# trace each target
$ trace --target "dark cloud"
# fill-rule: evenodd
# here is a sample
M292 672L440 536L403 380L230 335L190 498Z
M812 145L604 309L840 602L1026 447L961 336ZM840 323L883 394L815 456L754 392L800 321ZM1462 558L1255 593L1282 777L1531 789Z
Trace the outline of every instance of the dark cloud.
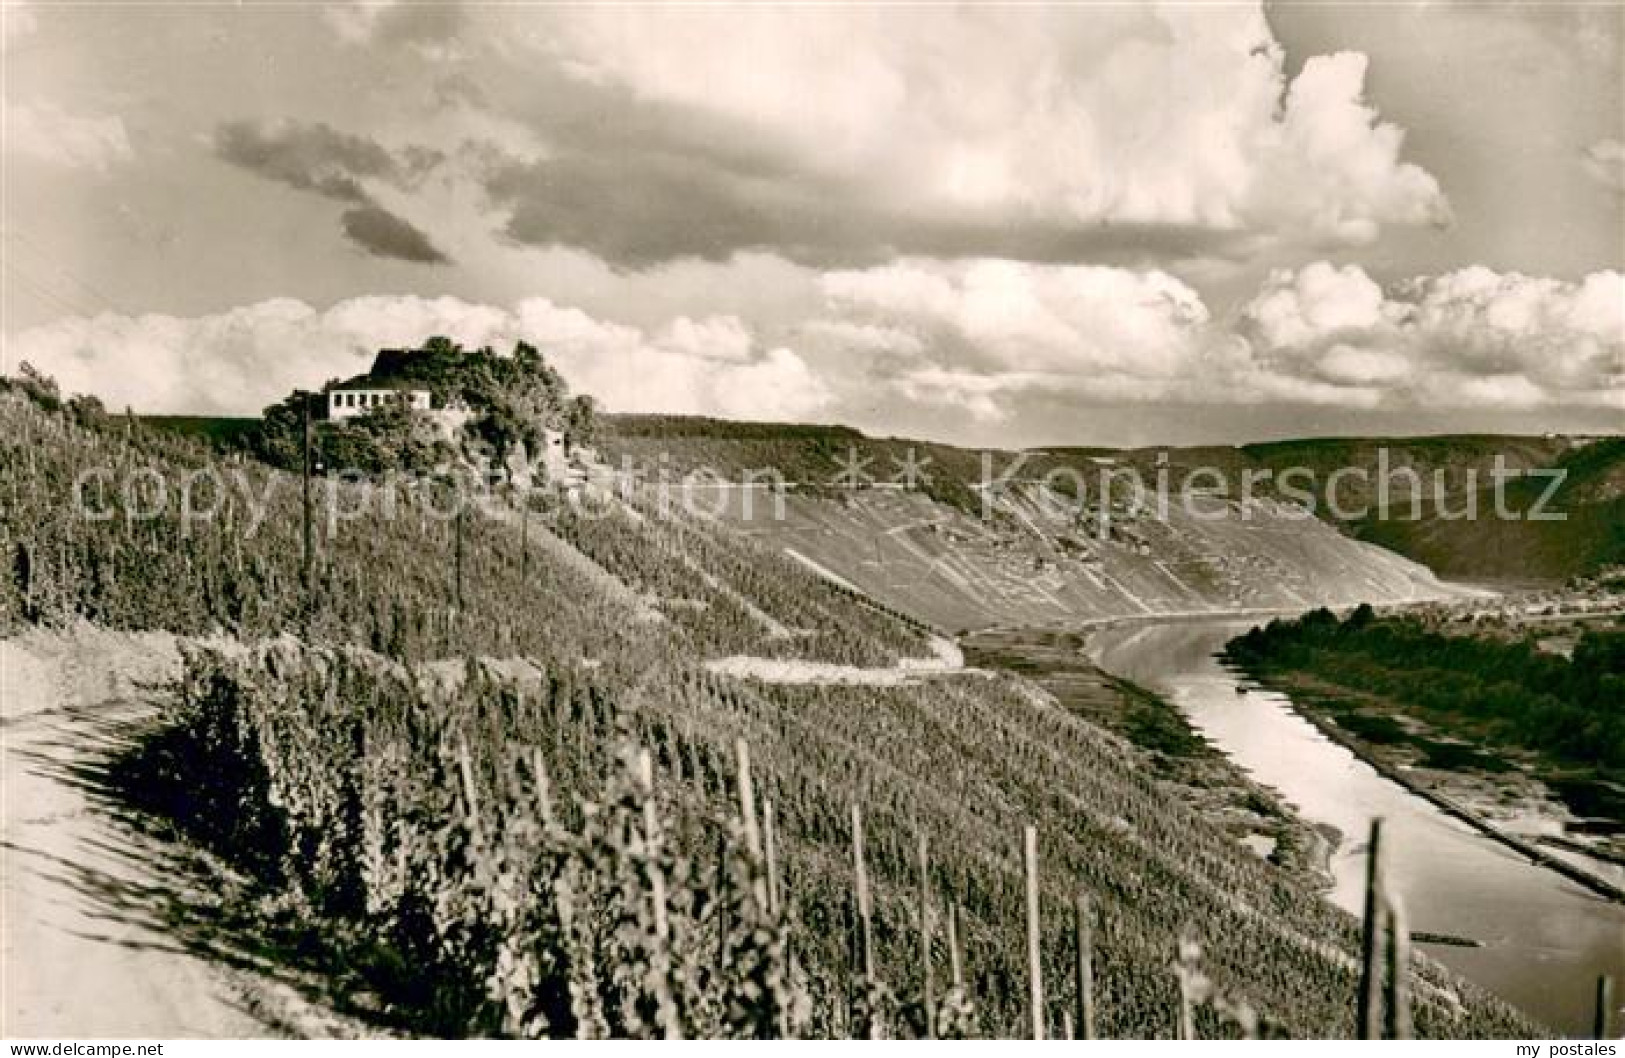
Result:
M584 81L542 66L527 72L522 93L505 81L484 82L485 109L536 129L550 149L542 160L517 160L491 148L484 162L485 192L505 214L502 233L519 244L584 248L618 267L638 269L685 257L721 262L740 252L765 250L809 266L836 267L876 263L900 254L940 256L999 256L1038 262L1164 263L1171 257L1240 255L1247 249L1245 233L1182 225L1064 224L965 211L921 210L875 201L870 188L822 174L818 166L758 127L679 105L649 100L617 85Z
M739 250L762 247L794 258L798 244L817 242L822 219L816 201L837 193L835 187L818 187L819 180L755 129L689 109L647 100L618 85L588 83L543 65L528 73L523 92L507 81L485 82L490 112L536 129L550 148L542 161L518 160L492 147L483 162L486 194L507 214L504 234L524 245L583 247L619 267L642 267L678 258L726 259Z
M368 200L359 178L400 179L401 165L391 152L371 139L341 132L325 124L280 123L268 124L241 121L222 124L216 131L214 142L216 154L226 161L271 180L341 201L362 202Z
M217 128L214 150L222 159L265 178L353 206L340 217L345 236L373 255L423 263L446 263L449 259L414 225L376 204L362 180L375 180L398 187L408 187L445 159L441 152L415 145L394 151L369 138L340 131L325 124L231 122Z
M920 209L895 201L881 202L859 181L829 175L771 132L715 113L648 99L618 84L587 82L541 64L519 79L451 73L433 83L440 105L485 113L532 128L547 146L542 158L517 158L489 139L466 143L459 153L467 171L476 171L497 214L492 228L518 245L583 249L622 269L644 269L681 258L724 262L740 252L763 251L814 267L850 267L876 263L898 255L997 256L1036 262L1091 261L1124 265L1159 264L1183 256L1224 257L1242 253L1243 233L1180 225L1063 224L962 210ZM379 206L366 187L377 182L408 191L449 160L444 152L424 147L393 147L322 124L238 122L219 128L215 149L223 159L265 178L356 206ZM389 237L383 245L402 246L407 241ZM392 253L413 261L435 258Z
M580 248L624 269L644 269L681 258L724 262L740 252L763 251L814 267L850 267L876 263L899 255L1004 257L1024 261L1159 265L1170 258L1238 256L1247 249L1245 233L1182 225L1060 224L964 210L918 210L896 202L880 202L860 183L829 176L760 129L711 114L640 98L620 86L587 83L541 68L525 82L526 92L498 79L478 84L462 74L440 80L436 89L446 100L535 128L548 147L541 159L518 159L488 140L467 143L460 153L500 215L492 223L499 233L519 245ZM369 180L409 191L449 158L429 147L386 147L371 139L318 124L222 125L215 142L219 156L262 177L359 207L379 205L366 189ZM373 242L414 253L386 252L387 256L426 261L444 260L423 237L415 243L397 229ZM379 229L375 213L356 223Z
M381 11L373 30L373 40L378 44L430 46L443 44L456 38L464 27L466 15L460 3L430 3L414 0L412 2L398 3Z
M341 219L345 236L372 255L434 265L448 263L450 259L432 243L427 235L408 221L377 205L366 205L345 211Z
M672 155L610 156L571 152L537 163L504 162L491 171L485 190L510 210L505 234L522 244L580 246L619 266L642 267L684 256L720 261L740 250L768 246L787 254L810 234L808 208L792 191L772 186L754 186L703 158Z
M504 234L523 245L579 247L623 268L642 268L685 257L720 261L744 251L769 251L804 264L821 267L863 265L902 255L1000 257L1037 262L1145 263L1186 256L1222 257L1244 250L1246 235L1190 226L1101 224L1070 226L1044 222L1017 222L972 214L917 216L867 201L861 190L808 176L771 178L737 168L701 147L689 153L626 150L607 157L590 151L561 153L537 162L505 161L490 168L485 191L508 212Z

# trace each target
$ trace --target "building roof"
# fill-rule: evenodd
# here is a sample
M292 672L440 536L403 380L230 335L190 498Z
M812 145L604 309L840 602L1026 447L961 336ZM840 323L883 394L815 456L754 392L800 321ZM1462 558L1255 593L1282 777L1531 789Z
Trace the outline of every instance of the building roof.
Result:
M368 374L362 374L330 386L327 392L344 391L399 391L408 392L415 391L428 392L431 388L425 383L414 380L400 379L377 379Z

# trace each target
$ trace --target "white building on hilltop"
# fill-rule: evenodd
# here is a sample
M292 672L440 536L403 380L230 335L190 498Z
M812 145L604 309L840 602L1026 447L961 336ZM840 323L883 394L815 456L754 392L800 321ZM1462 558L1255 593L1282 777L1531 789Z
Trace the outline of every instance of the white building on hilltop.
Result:
M427 411L431 409L431 395L429 390L403 386L396 388L372 383L368 385L345 385L329 391L327 414L329 420L338 421L361 415L376 408L392 405L400 405L412 411Z

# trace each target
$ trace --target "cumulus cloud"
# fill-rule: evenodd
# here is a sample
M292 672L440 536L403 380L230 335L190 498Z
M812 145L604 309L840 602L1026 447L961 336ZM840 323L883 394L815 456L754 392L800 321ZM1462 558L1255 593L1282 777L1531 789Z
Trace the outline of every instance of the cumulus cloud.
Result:
M1265 147L1259 150L1246 210L1254 216L1275 218L1279 223L1306 225L1312 233L1348 243L1366 243L1375 239L1381 224L1425 225L1446 223L1450 218L1448 205L1435 179L1422 169L1399 160L1405 134L1395 125L1381 122L1376 111L1363 99L1368 60L1362 53L1344 52L1310 58L1286 90L1285 107L1279 118L1260 127Z
M1250 341L1252 371L1280 386L1315 386L1330 401L1344 388L1357 397L1383 403L1435 407L1577 405L1625 407L1625 275L1610 271L1594 273L1577 282L1497 272L1479 266L1411 280L1386 293L1357 266L1335 267L1322 261L1297 271L1277 270L1242 312L1238 328Z
M6 129L6 150L59 166L105 172L120 163L131 161L134 155L123 120L116 116L89 116L70 113L48 102L29 103L7 101L4 106Z
M930 395L959 404L980 418L998 417L1000 393L1038 389L1147 400L1168 394L1201 371L1211 316L1197 292L1160 270L1141 272L1108 267L1044 265L998 260L946 263L911 259L878 268L829 272L822 280L831 315L808 329L818 339L866 348L871 354L870 369L884 375L907 398Z
M1604 139L1586 148L1582 153L1581 161L1586 173L1605 187L1625 194L1625 143L1618 139Z
M954 408L984 421L1009 420L1038 403L1174 403L1242 406L1284 403L1383 409L1625 407L1625 276L1607 271L1573 283L1474 268L1413 280L1387 292L1358 266L1320 262L1275 272L1232 319L1216 320L1195 291L1164 272L995 261L946 263L915 260L882 267L825 273L826 315L800 329L807 349L842 352L844 366L860 371L867 385L911 404Z
M539 346L576 389L591 393L612 409L752 417L800 418L818 411L830 397L828 388L801 356L783 347L737 349L723 357L682 349L683 338L732 331L734 323L678 324L652 336L637 328L599 319L541 298L526 299L511 309L472 303L449 297L373 296L344 300L323 311L293 299L274 299L203 317L104 315L60 320L13 335L7 352L56 378L67 392L97 394L112 407L130 406L145 412L252 414L293 390L362 371L379 347L415 345L430 335L447 335L471 347L487 345L506 350L521 338Z
M216 135L219 156L262 177L342 201L385 208L367 190L376 181L404 191L395 211L423 204L419 184L428 172L479 205L478 221L505 244L580 249L622 269L646 269L678 259L727 260L742 252L767 252L816 268L865 266L903 255L1131 265L1178 258L1230 259L1280 240L1355 243L1373 240L1382 226L1442 223L1450 208L1434 177L1403 158L1404 134L1365 99L1366 58L1356 52L1309 57L1294 76L1259 7L1195 5L1031 8L675 7L628 9L587 5L457 7L365 0L325 11L339 39L368 47L462 48L479 62L438 63L425 79L433 111L415 116L409 134L428 146L402 149L320 124L227 124Z
M1295 78L1259 7L1170 5L1145 8L815 8L546 9L539 56L555 78L534 116L544 124L569 108L601 119L554 124L548 156L494 174L489 190L510 216L509 234L525 243L581 245L633 265L685 255L719 257L743 248L772 247L804 261L853 263L903 253L1076 261L1091 247L1161 243L1191 252L1268 236L1368 242L1384 224L1442 223L1449 207L1434 177L1402 159L1403 131L1382 118L1364 97L1367 62L1357 52L1310 57ZM605 130L629 126L660 130L609 155L600 149Z
M752 355L754 339L750 331L742 321L734 316L719 316L694 320L684 315L670 322L656 337L656 344L665 349L682 355L736 362L748 361Z
M884 422L1021 423L1038 409L1056 422L1065 409L1170 406L1228 409L1312 405L1409 414L1455 409L1486 413L1533 409L1625 409L1625 275L1607 271L1572 282L1471 268L1382 287L1358 267L1321 262L1273 273L1240 309L1217 319L1194 290L1162 271L988 260L946 262L908 258L886 266L825 272L811 316L770 330L744 316L672 316L640 326L608 319L538 296L500 307L447 297L377 296L348 299L323 310L282 298L197 318L111 315L61 320L12 335L7 351L58 377L66 389L149 411L247 414L299 387L362 370L374 350L446 334L469 346L509 348L521 338L538 346L574 386L617 410L719 415L750 419L871 421L884 408Z
M678 319L652 338L639 328L596 320L576 309L558 306L543 297L523 300L515 310L517 330L538 345L574 385L619 410L718 415L736 418L798 419L817 413L831 399L829 386L799 354L785 347L761 348L744 334L737 321L710 321L700 326ZM704 337L726 336L721 345Z
M1368 334L1391 323L1391 308L1380 286L1355 264L1341 267L1318 261L1297 271L1279 270L1272 275L1261 292L1248 304L1244 317L1250 331L1263 349L1299 348L1312 343L1337 340L1339 336Z
M340 131L323 123L271 122L226 122L215 131L214 150L221 159L264 178L353 206L341 215L341 228L351 242L372 255L438 265L450 261L422 230L378 203L366 184L367 180L408 190L445 158L439 151L419 146L391 149L370 138Z
M1150 378L1178 372L1191 337L1208 321L1208 312L1198 293L1165 272L1076 265L1046 266L999 260L983 260L950 264L907 262L859 272L836 272L826 276L825 290L837 304L877 311L882 318L911 319L942 328L988 354L997 365L1014 369L1116 369ZM1124 349L1135 350L1132 358L1121 355Z
M365 369L364 349L339 332L321 327L318 315L300 301L275 299L205 317L187 318L155 314L132 317L114 314L64 319L23 331L9 340L9 352L16 361L26 361L55 378L67 392L96 394L113 408L131 407L144 412L194 412L200 414L252 414L294 389Z

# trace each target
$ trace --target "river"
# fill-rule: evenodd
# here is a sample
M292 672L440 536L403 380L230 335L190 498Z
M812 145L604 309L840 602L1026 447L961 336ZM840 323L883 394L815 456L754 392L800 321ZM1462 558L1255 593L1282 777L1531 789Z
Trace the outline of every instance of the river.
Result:
M1281 694L1254 689L1238 695L1236 679L1212 655L1253 623L1246 620L1128 625L1104 629L1092 638L1089 654L1103 669L1161 693L1185 713L1195 727L1255 778L1279 791L1307 820L1334 825L1345 837L1332 863L1336 884L1329 897L1340 907L1359 915L1363 899L1366 835L1371 817L1383 816L1386 867L1409 915L1411 929L1476 939L1482 948L1421 944L1430 955L1565 1035L1586 1035L1591 1031L1597 975L1609 973L1625 988L1625 906L1607 901L1554 872L1535 865L1387 779L1297 714Z

